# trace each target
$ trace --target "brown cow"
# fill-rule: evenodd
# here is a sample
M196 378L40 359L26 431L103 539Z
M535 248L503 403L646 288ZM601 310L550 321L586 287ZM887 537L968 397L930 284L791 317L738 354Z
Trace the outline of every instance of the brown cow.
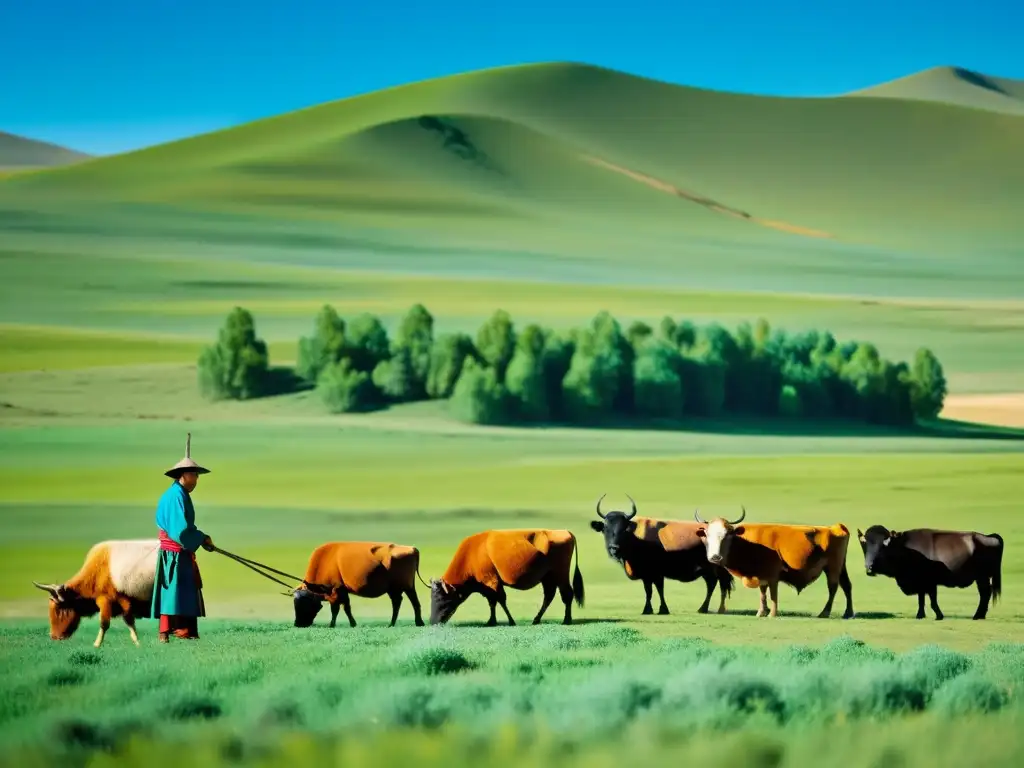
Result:
M351 627L357 626L351 611L350 595L368 598L377 598L388 593L392 603L393 613L390 626L395 626L404 593L413 605L416 626L424 626L420 604L415 589L414 577L419 576L419 552L417 548L388 542L358 542L345 541L326 543L316 548L310 556L304 580L294 592L295 627L310 627L325 600L330 604L331 616L330 627L335 627L339 609L343 607Z
M704 540L709 562L722 565L741 580L749 588L760 587L760 604L757 616L778 616L777 594L779 581L794 587L798 594L825 571L828 585L828 599L818 618L826 618L830 615L837 587L842 587L847 602L843 619L853 618L852 585L846 567L846 556L850 535L848 528L841 523L830 526L775 524L754 524L740 525L745 518L744 508L741 517L734 522L718 517L707 523L695 512L695 519L704 526L697 532ZM766 597L770 590L771 612L766 611Z
M525 529L521 530L488 530L468 536L459 545L447 569L441 578L431 580L431 624L446 623L462 603L473 593L483 594L490 606L490 617L487 626L496 626L496 605L501 605L511 626L516 625L506 605L505 587L528 591L539 584L543 586L543 602L532 623L538 625L558 590L565 606L564 625L572 624L571 605L574 596L579 607L584 606L584 583L579 569L575 535L568 530ZM570 584L569 567L576 550L576 567Z
M121 615L128 628L133 643L138 646L139 642L134 619L149 617L154 584L159 543L156 539L138 540L108 540L99 542L90 548L78 573L63 584L33 584L50 595L49 615L50 623L50 637L55 640L67 640L74 634L83 618L99 614L100 628L93 646L100 647L113 617Z

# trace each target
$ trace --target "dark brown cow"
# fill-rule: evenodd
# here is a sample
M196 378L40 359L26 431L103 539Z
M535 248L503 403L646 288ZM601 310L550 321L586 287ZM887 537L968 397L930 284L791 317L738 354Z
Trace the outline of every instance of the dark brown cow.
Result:
M344 541L325 543L314 550L308 563L304 581L294 592L295 627L310 627L325 601L329 603L331 612L330 627L335 626L339 610L343 607L351 627L357 626L351 611L350 595L368 598L377 598L387 594L391 599L393 611L390 627L395 625L404 594L412 604L416 626L423 626L420 604L415 589L415 578L418 574L419 552L417 548L388 542L361 542Z
M720 587L720 602L718 613L725 613L725 603L734 586L734 578L726 568L708 563L704 541L696 534L701 524L689 521L660 520L638 516L635 503L629 495L633 512L627 514L617 510L602 514L600 497L596 511L601 521L591 521L592 529L604 535L606 551L611 558L622 564L628 579L643 581L646 598L642 615L652 614L652 587L656 587L660 600L659 615L668 615L669 611L664 598L664 582L667 578L688 584L702 577L707 587L706 596L697 613L707 613L716 584Z
M976 583L980 602L972 619L978 620L986 617L990 599L994 604L1001 593L1001 565L1004 543L1001 535L926 529L914 529L898 532L876 524L862 533L858 528L858 536L865 559L865 568L868 576L884 575L894 579L904 595L918 595L918 619L925 618L925 594L929 596L936 621L944 618L937 601L937 587L964 588Z
M526 529L522 530L490 530L471 535L462 540L442 578L431 580L431 624L446 623L458 607L473 593L483 594L490 606L490 616L487 626L496 626L496 606L500 605L507 616L509 625L516 625L506 605L505 586L520 590L529 590L541 584L543 588L543 602L532 624L539 624L558 590L565 606L564 624L572 624L571 603L574 596L579 607L584 605L584 583L579 569L575 535L567 530ZM577 555L575 571L570 584L569 571L574 551Z

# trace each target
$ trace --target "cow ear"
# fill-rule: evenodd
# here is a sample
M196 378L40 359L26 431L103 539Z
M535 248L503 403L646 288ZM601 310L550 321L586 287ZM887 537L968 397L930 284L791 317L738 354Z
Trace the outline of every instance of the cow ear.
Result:
M695 535L699 538L705 538L706 536L706 532L705 528L701 527L695 531Z
M744 534L745 530L744 526L740 526L733 528L733 534L737 536L741 536Z
M860 540L863 541L865 537L864 536L863 532L858 527L857 531L857 535Z
M590 527L595 531L601 533L604 529L604 525L603 521L593 520L590 523Z

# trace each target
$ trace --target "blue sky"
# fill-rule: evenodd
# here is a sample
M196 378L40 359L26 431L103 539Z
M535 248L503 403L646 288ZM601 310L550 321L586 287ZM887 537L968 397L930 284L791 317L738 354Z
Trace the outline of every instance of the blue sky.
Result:
M1024 79L1024 2L1017 0L969 4L944 0L904 2L806 3L741 0L725 3L634 0L621 4L559 0L518 0L514 3L359 0L320 1L220 0L10 0L0 4L0 129L103 154L136 148L401 83L497 65L556 60L585 61L677 83L744 92L789 95L829 95L866 86L937 65L957 65L994 75Z

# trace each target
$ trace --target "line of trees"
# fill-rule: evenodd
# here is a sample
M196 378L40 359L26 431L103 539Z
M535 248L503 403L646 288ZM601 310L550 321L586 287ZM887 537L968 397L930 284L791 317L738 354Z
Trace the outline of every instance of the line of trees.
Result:
M450 413L461 420L481 424L552 423L596 425L616 419L681 421L691 417L748 416L823 419L837 418L878 424L907 425L939 415L947 390L942 366L930 349L919 348L910 363L886 360L871 342L839 341L828 330L793 334L771 329L766 320L741 324L733 333L716 322L700 326L666 316L656 327L636 321L625 330L609 312L599 312L589 324L560 333L531 323L517 330L508 312L499 309L479 327L475 337L457 332L435 334L433 315L418 303L403 317L392 339L379 318L366 312L346 321L329 305L316 316L312 335L300 339L293 381L316 389L329 412L368 412L391 404L436 399L448 399ZM271 393L283 379L270 368L266 344L257 337L251 313L238 307L229 316L216 342L199 357L199 384L206 397L246 399Z

